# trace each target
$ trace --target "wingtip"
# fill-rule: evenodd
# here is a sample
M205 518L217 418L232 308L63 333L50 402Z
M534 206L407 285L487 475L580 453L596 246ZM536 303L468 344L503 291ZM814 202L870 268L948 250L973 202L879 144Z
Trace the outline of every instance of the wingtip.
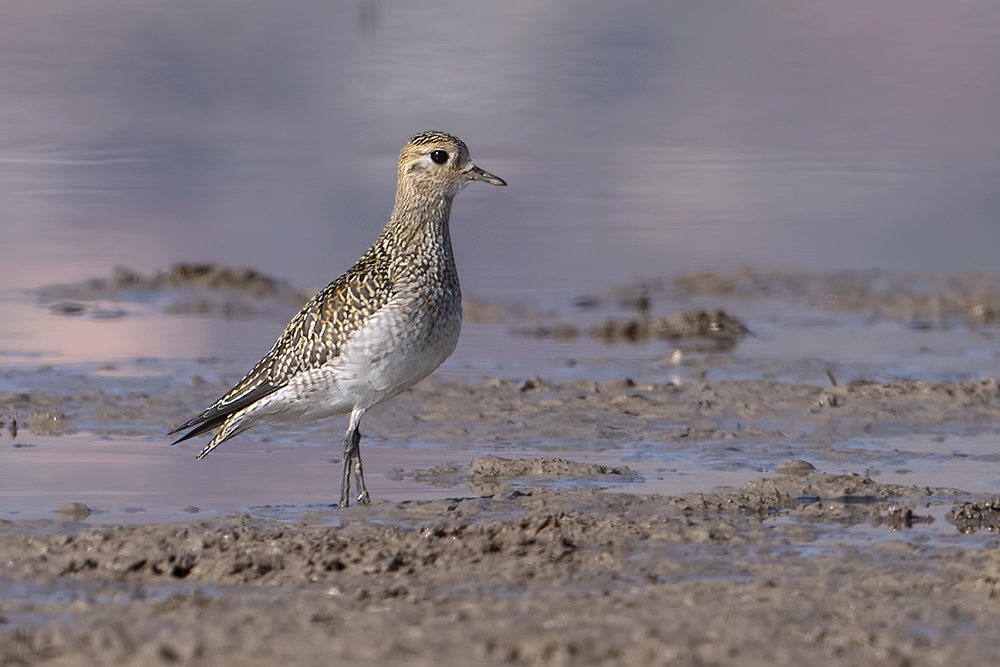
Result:
M170 443L170 446L173 446L190 438L193 437L194 433L190 432L183 435ZM166 435L173 435L179 432L180 429L176 429L170 432Z
M170 436L192 428L198 426L199 423L203 421L204 415L199 415L201 416L190 419L169 431L166 435Z
M188 431L182 435L171 443L172 446L201 434L202 433L211 428L204 424L193 424L189 421L174 429L167 433L168 436L174 435L183 431Z

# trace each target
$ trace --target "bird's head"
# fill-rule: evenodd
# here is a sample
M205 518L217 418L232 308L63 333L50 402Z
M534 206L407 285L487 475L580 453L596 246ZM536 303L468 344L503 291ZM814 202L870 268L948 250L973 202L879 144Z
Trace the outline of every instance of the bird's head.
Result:
M438 190L447 195L453 196L472 181L479 181L499 186L506 186L504 180L477 167L471 159L467 145L456 136L441 132L430 131L418 134L409 140L401 152L399 164L399 177L401 186L408 186L419 191Z

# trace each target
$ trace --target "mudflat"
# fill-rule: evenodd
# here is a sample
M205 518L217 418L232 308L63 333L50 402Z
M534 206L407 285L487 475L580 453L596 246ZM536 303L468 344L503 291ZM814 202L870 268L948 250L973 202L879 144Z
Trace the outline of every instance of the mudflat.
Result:
M431 378L367 414L362 450L373 504L336 510L340 421L256 429L197 463L198 442L169 447L165 432L226 391L263 349L306 293L256 272L183 265L149 278L121 269L107 279L37 290L38 303L0 302L13 348L0 371L0 665L469 665L979 665L1000 663L1000 446L1000 345L996 341L1000 277L969 274L919 292L914 281L877 274L789 274L746 270L692 275L546 304L466 303L466 328L457 354Z
M63 507L66 518L0 521L0 665L181 664L185 665L358 664L413 665L522 664L725 665L979 665L1000 662L1000 554L996 503L966 490L905 483L922 462L958 458L988 469L1000 456L989 450L964 455L946 434L990 433L1000 418L997 381L856 383L831 388L751 379L655 384L626 380L531 381L424 382L373 414L371 431L400 440L441 442L446 455L437 467L382 470L385 477L432 485L455 497L423 501L376 500L371 506L338 510L322 503L299 507L293 520L274 520L262 508L218 517L201 511L170 523L93 524L84 507ZM20 405L20 414L55 414L113 432L145 433L162 416L181 414L220 388L210 384L148 396L140 392L24 392L0 396L0 403ZM768 461L759 471L736 465L742 485L671 494L672 472L662 463L693 455L711 460ZM940 451L891 451L844 444L859 436L924 434L933 426ZM517 443L528 440L552 451L520 456ZM847 466L857 471L826 475L822 468ZM878 482L889 468L902 483ZM30 452L7 443L5 454Z

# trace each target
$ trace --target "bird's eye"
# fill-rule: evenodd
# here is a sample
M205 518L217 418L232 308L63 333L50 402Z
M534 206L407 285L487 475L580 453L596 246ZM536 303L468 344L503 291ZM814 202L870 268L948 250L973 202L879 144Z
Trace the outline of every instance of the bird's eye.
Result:
M435 150L430 153L430 157L433 162L437 164L443 164L447 161L449 156L447 152L443 150Z

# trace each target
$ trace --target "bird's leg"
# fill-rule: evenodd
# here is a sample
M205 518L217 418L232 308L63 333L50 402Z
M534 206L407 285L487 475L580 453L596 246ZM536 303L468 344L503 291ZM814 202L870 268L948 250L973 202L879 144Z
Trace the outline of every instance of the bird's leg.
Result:
M360 443L361 435L359 429L355 429L352 440L353 444L354 472L357 491L357 500L359 504L367 505L370 501L370 497L367 491L363 474L362 460L360 453Z
M368 504L370 498L365 486L360 451L360 420L365 410L356 408L351 413L350 422L343 443L343 465L340 507L344 508L350 505L350 478L353 470L358 492L357 499L360 504Z
M339 507L344 508L349 507L351 467L351 460L353 453L354 446L353 442L355 433L360 435L355 428L349 428L345 436L343 443L343 465L342 482Z

